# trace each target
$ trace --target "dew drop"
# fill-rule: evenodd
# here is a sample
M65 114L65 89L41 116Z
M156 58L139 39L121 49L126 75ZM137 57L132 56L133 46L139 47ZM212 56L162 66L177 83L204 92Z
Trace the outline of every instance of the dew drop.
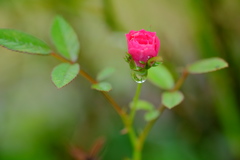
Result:
M142 72L132 71L131 75L133 80L137 83L144 83L146 81L147 77L147 71L143 73Z

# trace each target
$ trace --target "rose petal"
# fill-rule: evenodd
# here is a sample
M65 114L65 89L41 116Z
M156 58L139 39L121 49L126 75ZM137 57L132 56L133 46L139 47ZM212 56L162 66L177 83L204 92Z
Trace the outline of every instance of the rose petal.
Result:
M141 62L139 65L139 61L147 62L149 58L151 58L157 56L160 46L160 41L156 35L156 32L152 32L146 31L142 29L143 30L137 31L132 30L127 34L126 35L127 42L128 44L128 53L132 55L133 60L135 61L138 66L144 67L144 66Z

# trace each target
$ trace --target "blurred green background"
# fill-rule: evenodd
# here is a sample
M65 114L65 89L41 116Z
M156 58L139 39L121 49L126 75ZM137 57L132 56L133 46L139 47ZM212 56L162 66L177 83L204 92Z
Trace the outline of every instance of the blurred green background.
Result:
M128 64L122 60L127 49L124 35L131 30L150 29L156 31L161 41L160 55L164 58L164 63L171 71L176 79L179 77L182 67L199 59L217 56L225 59L229 64L230 68L204 75L190 75L184 84L182 90L186 97L182 104L171 110L166 110L149 135L143 153L143 160L240 160L240 62L240 0L100 0L0 0L0 28L11 28L26 32L44 40L53 47L49 33L53 18L57 15L61 15L71 24L78 34L81 45L81 49L79 61L82 68L94 77L102 69L106 67L116 67L116 72L108 81L112 83L113 89L110 93L120 105L126 107L131 100L137 86L131 79ZM76 145L87 151L99 137L105 137L106 141L104 148L100 155L103 160L120 160L131 155L131 147L127 136L119 134L123 126L120 119L103 96L96 91L90 89L90 85L84 78L79 77L69 85L60 90L55 87L49 78L52 68L61 62L52 57L21 54L0 47L0 160L69 160L73 159L68 152L69 145ZM157 106L160 102L161 90L146 81L143 87L141 98L152 102ZM137 118L137 124L139 128L143 122L141 112Z

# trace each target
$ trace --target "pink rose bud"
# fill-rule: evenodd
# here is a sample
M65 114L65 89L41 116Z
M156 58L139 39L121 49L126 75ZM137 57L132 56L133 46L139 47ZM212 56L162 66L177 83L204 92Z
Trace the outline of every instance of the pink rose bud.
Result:
M160 41L156 35L156 32L154 32L146 31L142 29L143 30L137 31L132 30L127 34L126 35L128 47L128 52L132 57L132 58L138 67L144 68L148 60L153 57L156 57L158 53L160 46Z

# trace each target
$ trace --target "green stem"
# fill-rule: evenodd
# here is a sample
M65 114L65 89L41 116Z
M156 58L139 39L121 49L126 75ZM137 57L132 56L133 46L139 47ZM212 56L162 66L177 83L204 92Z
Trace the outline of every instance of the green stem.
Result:
M135 95L133 99L133 103L130 113L130 125L132 125L136 112L137 108L137 103L139 99L140 93L141 93L142 83L138 83Z
M126 112L122 110L122 109L116 102L107 92L101 91L100 91L105 97L109 102L115 110L120 116L124 122L127 121L127 116ZM86 79L91 83L94 84L99 83L88 74L83 70L82 69L79 71L79 75L83 76ZM73 64L75 63L63 57L58 54L54 53L51 53L51 55L57 59L61 60L60 61L72 64Z
M110 103L118 114L119 114L122 119L123 123L124 123L128 133L130 139L132 144L135 145L136 138L136 134L131 124L132 123L125 111L123 110L122 109L110 95L106 92L101 91L101 92L106 98ZM94 84L99 83L88 74L83 70L81 69L79 73L79 75L80 75L87 79L90 83ZM75 63L63 57L58 54L54 53L50 54L57 59L61 60L60 61L72 64ZM136 95L134 99L135 99L136 103L140 93L140 90L139 90L141 87L140 88L138 87L139 88Z
M136 150L135 148L133 155L133 160L141 160L142 157L141 150Z
M130 140L134 150L133 155L134 159L132 160L140 160L141 158L141 151L139 151L136 149L137 143L136 145L137 141L137 136L135 131L133 127L133 123L137 108L137 103L139 99L140 93L141 93L142 83L139 83L137 86L137 87L134 98L133 99L133 104L132 104L130 113L126 122L125 121L125 125L127 129Z
M128 133L129 138L130 138L131 143L134 149L137 137L134 129L132 126L133 125L127 127Z
M143 146L148 135L153 126L159 118L163 112L166 108L165 106L161 105L160 105L159 109L158 107L159 113L160 113L158 117L148 122L143 130L139 136L136 140L135 143L133 156L133 160L141 160L141 155L143 147ZM180 77L171 91L175 91L179 89L180 88L187 77L189 73L187 73L189 72L185 69Z
M129 119L129 124L128 128L129 132L128 133L130 137L131 142L133 147L133 160L141 160L141 150L140 150L137 148L138 144L138 140L135 132L133 128L133 123L134 119L137 109L137 105L141 91L142 85L142 83L139 83L137 86L136 92L134 97L133 100L133 105L130 107L132 107L130 112Z
M142 132L139 136L138 141L138 143L135 143L139 145L135 148L141 151L142 151L143 146L145 142L146 138L149 133L151 129L155 123L159 118L165 109L165 108L162 104L161 107L157 110L159 110L159 116L156 118L150 121L145 127Z

